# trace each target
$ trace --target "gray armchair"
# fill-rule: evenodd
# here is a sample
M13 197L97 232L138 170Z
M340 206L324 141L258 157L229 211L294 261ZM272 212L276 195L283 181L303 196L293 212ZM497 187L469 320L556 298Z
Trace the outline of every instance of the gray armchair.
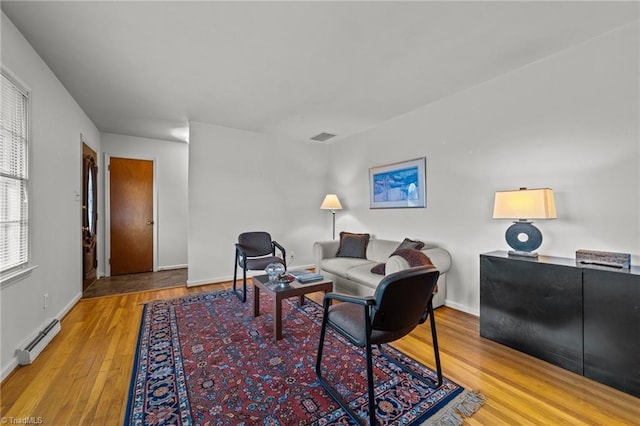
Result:
M325 294L323 305L324 311L315 370L319 381L323 387L359 425L361 420L325 378L321 374L322 354L327 326L331 327L356 346L365 348L366 355L369 417L371 426L376 424L372 354L371 345L376 344L382 355L405 371L431 388L439 388L442 384L442 374L432 302L433 292L439 276L438 270L426 267L416 267L388 275L379 284L374 295L369 297L357 297L334 293ZM417 325L425 322L428 316L430 321L437 377L436 382L415 372L382 350L381 344L396 340L410 333ZM331 306L331 300L343 302Z
M237 297L244 303L246 300L246 274L247 270L263 270L271 263L279 263L283 264L286 270L286 251L282 246L272 239L268 232L249 232L243 233L238 236L238 243L235 244L235 258L234 267L233 290ZM238 265L243 269L243 285L242 296L236 289L237 273ZM276 256L276 248L280 251L281 257Z

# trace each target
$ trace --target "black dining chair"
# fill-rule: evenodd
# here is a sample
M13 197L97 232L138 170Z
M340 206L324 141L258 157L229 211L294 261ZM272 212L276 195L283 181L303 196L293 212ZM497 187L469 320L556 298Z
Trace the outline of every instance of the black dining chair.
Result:
M439 271L430 267L419 266L388 275L379 284L373 296L365 297L357 297L335 293L326 293L323 303L323 317L315 369L319 382L323 387L357 423L363 422L326 379L321 374L322 355L327 326L332 328L356 346L365 348L367 371L369 425L376 425L372 353L371 345L375 344L382 355L405 371L431 388L439 388L442 384L442 374L432 302L432 297L439 275ZM435 381L416 372L382 350L381 344L397 340L411 332L416 326L425 322L428 316L430 321L437 377ZM334 300L345 303L330 304Z
M259 231L242 233L238 236L238 241L235 245L235 258L234 267L233 290L237 297L244 303L246 300L246 278L247 270L263 270L271 263L281 263L286 268L286 250L280 244L273 240L268 232ZM236 290L237 270L239 265L243 270L243 289L241 294ZM276 256L276 247L280 252L281 257Z

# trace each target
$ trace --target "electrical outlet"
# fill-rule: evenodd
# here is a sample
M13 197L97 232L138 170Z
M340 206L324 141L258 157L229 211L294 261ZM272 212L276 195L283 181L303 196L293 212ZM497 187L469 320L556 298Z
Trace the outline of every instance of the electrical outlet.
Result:
M45 293L43 296L43 310L46 310L48 308L49 302L49 297L48 293Z

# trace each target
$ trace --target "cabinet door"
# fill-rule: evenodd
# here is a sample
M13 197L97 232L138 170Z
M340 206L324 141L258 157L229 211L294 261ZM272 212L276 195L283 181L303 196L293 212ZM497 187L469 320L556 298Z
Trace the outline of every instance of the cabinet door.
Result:
M628 393L640 397L640 276L629 273L584 269L584 375Z
M507 258L482 255L480 262L480 335L580 374L583 372L582 272L580 268L556 265L535 260Z

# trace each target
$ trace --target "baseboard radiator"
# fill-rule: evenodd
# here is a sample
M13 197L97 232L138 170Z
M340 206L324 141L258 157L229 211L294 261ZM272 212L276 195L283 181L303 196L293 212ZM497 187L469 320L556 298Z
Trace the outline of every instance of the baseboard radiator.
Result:
M59 319L54 319L41 331L36 336L24 349L16 349L18 360L19 365L30 365L33 361L61 330L61 325Z

